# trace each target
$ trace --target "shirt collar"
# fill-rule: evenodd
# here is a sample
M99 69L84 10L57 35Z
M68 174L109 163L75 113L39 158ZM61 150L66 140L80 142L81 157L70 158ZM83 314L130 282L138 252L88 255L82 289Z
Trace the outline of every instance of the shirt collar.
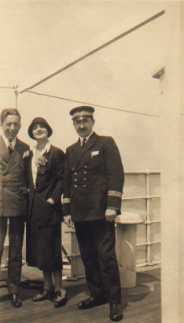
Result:
M48 141L44 148L45 149L40 150L40 152L43 156L44 153L48 153L49 152L51 147L51 143ZM32 146L31 151L32 149L33 153L37 150L37 145L33 145L35 146Z
M1 135L5 143L6 147L9 147L10 143L10 142L6 136L5 136L3 132L2 133ZM16 138L12 140L11 143L12 148L14 149L16 144Z
M92 131L88 136L84 137L79 137L80 142L81 146L85 137L86 141L87 142L93 133Z

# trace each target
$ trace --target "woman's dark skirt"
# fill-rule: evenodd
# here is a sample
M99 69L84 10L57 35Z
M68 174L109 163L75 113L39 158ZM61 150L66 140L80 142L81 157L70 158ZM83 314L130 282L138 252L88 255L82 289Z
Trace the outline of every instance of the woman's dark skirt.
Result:
M59 222L55 224L47 224L42 226L38 225L36 220L38 213L38 209L37 209L36 219L34 212L32 214L29 218L27 222L26 231L26 255L27 265L39 268L40 270L54 272L62 269L62 264L61 241L61 223Z

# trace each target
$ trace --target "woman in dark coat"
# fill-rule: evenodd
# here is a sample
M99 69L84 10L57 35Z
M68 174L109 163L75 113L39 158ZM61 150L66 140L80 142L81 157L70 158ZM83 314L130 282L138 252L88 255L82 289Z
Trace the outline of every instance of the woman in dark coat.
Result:
M28 129L29 136L37 142L32 151L32 155L30 159L29 170L29 187L30 191L29 198L29 214L27 224L27 261L28 265L36 267L43 271L44 285L43 291L33 297L33 301L36 302L48 299L54 299L55 307L61 306L65 304L67 299L66 291L62 287L62 265L61 242L61 223L62 217L61 198L63 186L64 158L64 153L58 148L51 145L48 138L52 135L52 130L47 121L43 118L35 118L30 125Z

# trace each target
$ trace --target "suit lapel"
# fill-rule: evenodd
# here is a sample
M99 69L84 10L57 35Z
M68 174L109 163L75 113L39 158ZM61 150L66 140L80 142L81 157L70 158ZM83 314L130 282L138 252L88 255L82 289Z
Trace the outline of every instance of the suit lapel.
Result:
M80 140L78 140L73 148L73 154L72 154L74 158L73 161L73 165L74 167L72 168L76 169L81 159L82 151L83 153L82 148L80 142Z
M23 148L21 143L17 137L16 142L14 149L14 150L20 153L22 153Z
M18 154L21 156L22 156L24 151L24 147L21 142L17 137L16 140L16 141L14 149L12 153L10 154L8 150L9 156L9 162L13 163L14 161L15 155Z
M45 169L48 169L52 158L53 153L53 149L52 144L49 151L44 153L43 156L47 159L47 163L45 167ZM37 172L36 182L36 186L37 186L39 185L40 177L43 176L44 173L41 173L39 170L39 168Z
M33 153L31 149L30 153L30 157L28 162L29 164L28 163L29 176L28 174L29 178L29 185L32 187L34 187L33 176L32 169L32 165Z
M76 145L75 149L76 149L74 154L75 158L75 169L77 169L81 167L85 162L85 157L86 157L88 152L96 142L98 136L97 136L94 132L88 140L84 147L85 148L82 148L79 140L78 143Z
M84 148L84 153L91 149L91 148L96 142L98 135L97 137L96 133L93 133L87 142Z

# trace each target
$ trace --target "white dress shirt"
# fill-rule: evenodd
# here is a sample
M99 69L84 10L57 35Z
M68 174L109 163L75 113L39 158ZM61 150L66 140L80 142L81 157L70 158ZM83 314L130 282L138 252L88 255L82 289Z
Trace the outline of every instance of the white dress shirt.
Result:
M38 166L37 162L38 158L40 158L45 153L49 152L51 147L51 146L50 142L47 142L47 143L43 149L42 150L38 150L36 145L31 148L33 149L31 149L33 153L31 168L32 172L32 176L34 185L36 185L37 174L38 170Z
M92 131L88 136L84 137L79 137L80 143L82 147L83 144L83 140L86 139L86 143L87 142L93 133Z

